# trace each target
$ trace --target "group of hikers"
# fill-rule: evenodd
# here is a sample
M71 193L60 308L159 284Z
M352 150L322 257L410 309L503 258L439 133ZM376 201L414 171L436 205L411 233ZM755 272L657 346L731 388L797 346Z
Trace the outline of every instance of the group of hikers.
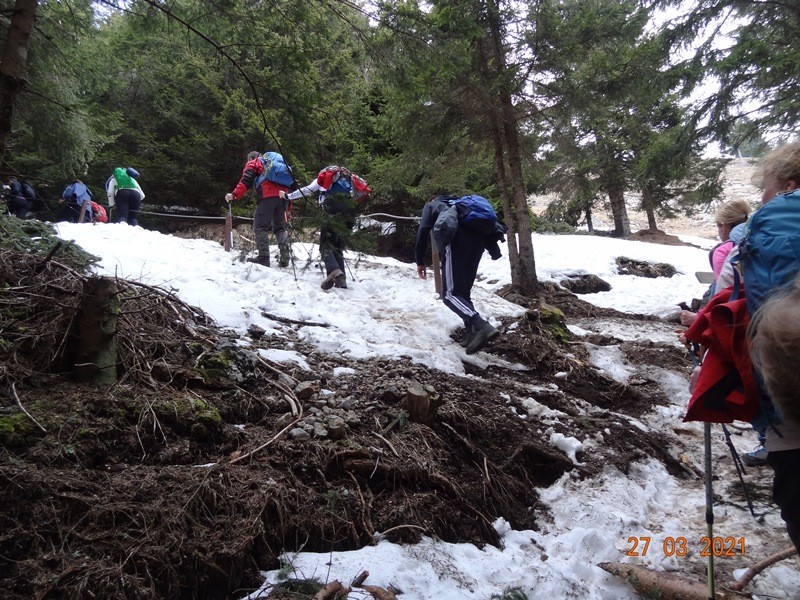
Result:
M761 457L774 469L773 495L794 546L800 551L800 368L800 193L800 142L792 142L775 149L763 158L758 175L759 183L763 191L760 208L751 213L747 202L737 200L724 203L715 215L720 242L708 255L715 278L698 312L682 311L680 321L689 328L682 334L694 347L698 363L690 378L690 397L685 420L726 423L737 420L750 422L758 434L761 445L756 452L744 456L749 464L758 464Z
M138 215L145 195L138 181L139 173L131 167L116 167L104 184L109 209L113 209L113 221L119 223L124 222L134 226L138 224ZM90 189L81 179L75 178L64 188L58 201L59 207L57 211L53 211L53 220L57 222L92 223L106 223L110 218L105 207L94 200ZM33 218L35 205L41 200L31 184L27 181L20 182L15 176L8 176L5 180L4 194L8 213L22 219Z
M334 165L323 168L309 184L291 191L296 186L290 168L279 153L250 151L239 182L225 197L227 203L240 199L251 189L255 191L257 200L253 226L257 255L246 260L270 267L269 231L273 231L279 248L278 259L279 267L288 267L292 256L287 226L287 214L295 200L315 197L323 215L329 217L321 226L319 239L320 251L326 274L321 283L321 289L348 288L344 256L348 232L353 229L356 207L371 191L365 181L344 167ZM415 255L418 277L427 278L425 260L430 236L432 232L439 254L442 273L442 298L445 304L463 320L465 332L461 343L467 354L474 354L499 335L499 331L478 313L470 297L483 251L488 250L493 260L500 258L499 242L503 241L506 229L487 200L475 195L460 197L443 194L433 197L424 207L416 238Z

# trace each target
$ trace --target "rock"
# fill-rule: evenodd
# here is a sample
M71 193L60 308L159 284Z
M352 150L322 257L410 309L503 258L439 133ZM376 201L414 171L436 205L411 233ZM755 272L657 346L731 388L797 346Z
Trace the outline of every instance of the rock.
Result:
M399 388L395 385L389 385L380 392L378 398L382 401L388 404L393 404L399 401L403 396L403 394Z
M325 438L329 436L328 431L323 423L315 422L313 428L313 433L314 437L321 438Z
M329 437L333 440L338 440L344 438L346 434L346 425L344 419L338 416L334 416L329 418L326 425Z
M562 286L576 294L588 294L602 292L611 290L611 285L596 275L592 274L576 274L574 275L569 275L567 279L563 279L558 283Z
M304 430L305 429L299 428L295 428L289 431L289 436L296 440L301 441L307 441L311 439L311 435Z
M253 339L257 340L263 337L266 332L265 329L255 324L251 324L248 328L248 333Z
M320 388L319 381L315 380L311 381L304 381L299 383L294 390L295 396L300 400L307 400L319 391Z
M631 275L650 278L665 277L671 277L677 273L676 267L666 263L652 263L645 261L636 260L625 257L617 257L616 262L618 269L618 273L622 275Z

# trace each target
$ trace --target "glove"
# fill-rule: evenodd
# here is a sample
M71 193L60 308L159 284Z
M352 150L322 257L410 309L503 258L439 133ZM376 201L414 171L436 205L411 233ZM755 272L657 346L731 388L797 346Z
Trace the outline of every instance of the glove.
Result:
M232 193L228 193L225 195L225 199L227 203L231 203L234 199L234 197Z

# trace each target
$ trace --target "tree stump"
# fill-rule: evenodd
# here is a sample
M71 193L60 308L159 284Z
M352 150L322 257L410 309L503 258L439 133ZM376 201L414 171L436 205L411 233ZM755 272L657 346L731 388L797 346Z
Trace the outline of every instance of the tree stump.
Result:
M75 325L76 349L74 365L76 379L83 382L90 382L100 385L111 385L116 383L117 345L116 331L120 310L120 304L116 282L113 278L94 277L86 279Z

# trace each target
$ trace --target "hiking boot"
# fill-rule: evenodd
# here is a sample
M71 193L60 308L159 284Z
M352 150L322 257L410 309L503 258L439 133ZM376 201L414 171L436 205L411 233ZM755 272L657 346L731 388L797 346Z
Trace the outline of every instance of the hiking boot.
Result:
M346 276L342 271L341 275L336 276L334 279L334 287L338 288L342 288L347 289Z
M330 273L328 274L321 284L321 289L326 290L331 289L334 285L337 279L341 278L344 283L345 274L339 269L335 269Z
M281 245L279 253L279 267L284 268L288 267L290 263L291 259L291 248L287 245Z
M490 341L498 337L499 331L488 322L483 320L477 327L473 327L474 334L466 347L466 354L470 355L475 353L481 349Z
M461 340L460 345L465 348L469 345L473 338L475 334L475 328L470 328L465 331Z
M748 466L764 466L768 464L767 459L768 452L761 444L751 452L745 453L741 455L741 459L744 464Z
M269 255L258 255L254 257L249 257L246 259L248 263L249 262L262 265L263 266L270 267L270 260Z

